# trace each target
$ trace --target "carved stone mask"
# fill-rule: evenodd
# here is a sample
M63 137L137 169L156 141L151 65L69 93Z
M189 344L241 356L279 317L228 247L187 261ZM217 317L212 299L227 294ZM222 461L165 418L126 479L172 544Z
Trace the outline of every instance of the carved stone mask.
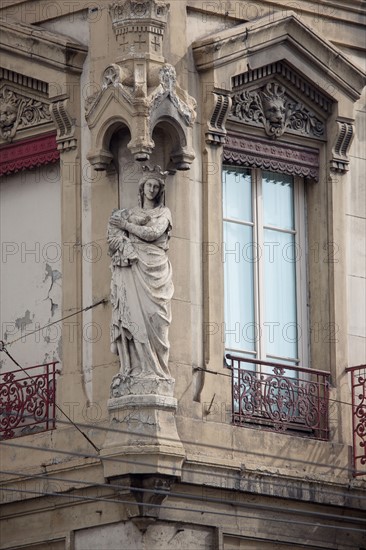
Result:
M275 83L269 83L261 93L263 108L265 118L270 124L275 125L284 126L286 118L285 99L285 91L283 87Z
M17 116L17 112L18 110L16 106L10 103L4 103L0 105L0 124L1 128L8 128L13 126L16 120Z

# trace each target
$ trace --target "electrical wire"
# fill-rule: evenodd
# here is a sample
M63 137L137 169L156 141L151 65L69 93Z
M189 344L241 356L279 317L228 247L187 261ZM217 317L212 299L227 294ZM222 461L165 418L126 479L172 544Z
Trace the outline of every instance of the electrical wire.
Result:
M56 403L57 408L67 419L81 434L93 447L99 454L100 450L95 444L80 428L81 424L77 425ZM3 342L1 342L2 346L0 350L5 352L14 363L24 372L30 377L26 370L22 368L20 364L15 360L7 350ZM102 427L97 427L94 425L83 425L88 429L103 429L111 431L110 429ZM83 309L85 311L100 304L105 302L106 300L104 299ZM350 469L341 468L337 468L338 470L345 471L350 471ZM319 463L315 463L315 465L325 467ZM128 433L121 430L116 430L122 433ZM304 463L311 464L307 461L299 461ZM213 371L209 371L215 374L221 374ZM59 322L62 320L57 320L55 322ZM75 312L74 315L80 312ZM326 467L330 467L327 464ZM59 419L58 421L62 423Z
M287 462L293 462L300 465L306 464L307 465L325 468L329 468L333 471L337 471L338 473L347 472L352 472L352 468L342 468L335 465L323 464L319 462L312 462L312 461L295 458L286 457ZM142 434L138 432L134 432L131 430L126 430L109 426L99 426L95 424L78 423L77 424L85 429L98 430L108 432L112 432L124 435L136 435L137 437ZM200 442L198 443L193 441L180 438L182 444L190 445L193 444L198 444L203 448L222 451L227 451L227 448L216 444ZM258 457L273 458L273 455L266 454L246 449L246 450L236 449L237 454L244 454L246 457L253 454L254 458ZM165 440L175 442L175 438L171 438L164 436ZM67 424L67 422L60 419L59 418L58 423ZM154 438L148 434L144 434L144 438L148 439L149 437Z
M151 507L173 511L180 511L196 513L201 515L204 514L211 514L217 516L221 516L232 517L236 519L257 519L256 516L233 513L206 509L181 507L163 504L149 503L144 504L148 507ZM131 505L131 501L129 500L101 497L100 496L96 497L83 495L72 495L63 493L46 491L37 491L23 489L21 492L27 494L33 494L39 496L51 496L77 500L80 500L96 502L104 502L120 504L127 504ZM266 519L267 522L273 521L273 522L289 524L312 526L326 528L337 529L343 531L364 532L364 528L350 527L344 527L340 525L324 524L317 522L309 522L291 519L286 518L286 519L277 518L271 517ZM17 489L6 488L2 489L9 492L19 491ZM223 503L221 500L220 502L221 506ZM278 509L274 511L278 512Z
M133 435L132 430L123 430L110 427L100 426L94 424L76 423L57 405L58 410L67 418L67 422L61 419L56 420L58 423L65 424L70 424L78 430L81 434L93 447L98 454L100 450L92 440L83 432L81 428L89 430L99 430L109 432L115 432L121 434L126 434ZM350 473L354 471L350 468L342 468L334 465L324 464L291 458L287 458L287 461L302 464L324 468L330 468L333 472L338 471L339 473L344 472ZM206 447L210 449L227 450L227 449L218 445L214 445L200 442L200 447ZM249 454L262 457L264 456L271 457L271 455L263 455L263 453L254 453L256 452L245 450L245 457ZM34 446L22 446L25 448L30 448L42 450L50 452L49 448ZM192 441L181 439L182 443L190 445ZM71 456L76 453L70 451L66 453ZM61 450L55 450L55 452L65 453ZM14 444L12 445L22 447L20 444ZM120 461L129 463L128 461L119 459ZM93 456L93 458L99 458L99 455L97 456ZM136 436L140 435L137 431ZM236 451L239 453L242 451L238 450Z
M67 419L80 433L88 442L90 444L91 444L95 451L99 452L100 450L94 443L73 421L63 410L56 402L54 404L56 409L67 418ZM3 342L1 342L1 351L5 352L8 357L31 379L32 378L27 371L27 370L22 367L12 356L5 347ZM38 388L37 395L43 399L47 397L38 393L40 390Z
M56 407L68 420L81 434L93 447L99 454L100 450L95 444L80 428L75 422L56 404L55 405ZM27 371L21 367L21 366L11 355L7 350L3 342L1 342L1 346L0 350L5 352L9 357L21 370L27 374L27 376L31 378ZM121 430L116 430L122 433L131 433L130 431L128 432ZM348 469L342 469L338 468L338 470L345 471L353 471ZM86 428L90 429L90 425L85 425ZM101 428L103 429L111 431L111 429L105 428ZM94 429L98 429L93 425L91 428ZM320 466L319 462L314 465ZM57 420L62 423L61 419ZM40 395L43 399L45 397ZM221 447L216 446L217 449ZM310 464L309 461L305 463ZM100 305L98 303L94 305ZM209 447L214 447L210 445ZM328 465L325 467L329 467ZM300 461L305 462L306 461Z
M204 501L216 504L217 503L221 504L223 503L245 508L273 512L279 509L272 506L241 502L236 500L208 497L201 497L201 496L161 489L149 489L127 485L108 483L97 483L92 481L78 480L57 477L50 475L46 472L38 474L28 474L20 472L4 471L0 471L0 474L9 475L18 475L30 479L43 479L49 481L58 481L65 483L87 485L88 487L111 488L120 491L127 489L135 492L156 494L196 501ZM354 516L350 516L303 510L292 508L288 511L292 514L295 514L314 517L313 516L335 521L342 520L358 523L361 519ZM19 493L23 492L20 488ZM74 487L75 491L79 489ZM214 488L218 490L223 488ZM68 491L71 489L65 489Z
M70 451L66 451L62 449L49 448L40 446L28 445L6 441L2 441L2 445L10 447L26 449L36 451L52 453L64 455L71 457L85 458L102 461L125 464L135 466L154 466L154 464L145 461L140 463L138 460L130 460L127 458L116 457L112 456L108 457L107 456L101 457L97 455L85 452ZM215 473L211 471L206 473L199 470L189 469L188 473L203 475L207 475L211 478L214 477L227 480L232 479L237 482L239 477L230 474L226 475L215 474ZM171 475L171 467L161 465L160 469L168 475ZM274 486L284 489L285 485L278 483L268 482L267 485ZM307 484L317 483L317 480L310 480L306 479ZM354 498L365 498L361 495L355 495ZM286 478L287 488L289 483L289 478ZM269 475L269 472L264 472L264 475ZM326 491L322 490L322 494L326 494ZM351 497L354 496L348 493L347 496ZM338 494L333 492L329 492L329 494ZM347 489L351 489L349 485ZM297 481L294 477L295 483ZM261 479L260 484L263 483Z
M103 298L97 302L66 316L65 316L46 325L33 331L27 333L11 341L6 343L6 347L12 345L18 341L36 333L40 332L49 327L59 323L64 320L91 309L101 304L108 302L107 298ZM5 346L4 342L1 343Z

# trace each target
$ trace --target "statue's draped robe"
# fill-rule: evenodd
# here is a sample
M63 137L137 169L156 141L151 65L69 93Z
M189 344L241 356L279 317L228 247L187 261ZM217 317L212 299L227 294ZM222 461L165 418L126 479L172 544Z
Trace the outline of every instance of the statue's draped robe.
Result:
M171 307L170 302L173 294L172 271L167 255L169 235L172 225L170 210L163 205L149 210L136 207L123 212L130 220L135 216L148 216L152 219L145 225L134 228L139 235L115 227L110 224L108 228L108 238L112 260L111 302L113 310L112 314L111 335L112 349L117 347L118 341L126 347L130 365L123 365L122 374L137 376L156 376L166 378L170 377L168 367L169 346L168 331L171 320Z

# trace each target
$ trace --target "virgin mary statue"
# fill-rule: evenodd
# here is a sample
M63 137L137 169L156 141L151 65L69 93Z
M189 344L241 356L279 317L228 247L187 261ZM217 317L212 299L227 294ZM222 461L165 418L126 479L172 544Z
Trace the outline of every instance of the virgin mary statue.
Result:
M170 262L167 256L169 237L172 226L171 211L165 206L164 179L166 174L162 173L158 165L153 169L144 166L145 173L139 181L138 207L113 211L108 223L108 236L109 252L112 258L111 267L112 272L111 291L112 316L111 331L111 351L119 355L120 363L120 376L170 378L168 367L169 348L168 331L171 320L171 299L173 294L172 271Z

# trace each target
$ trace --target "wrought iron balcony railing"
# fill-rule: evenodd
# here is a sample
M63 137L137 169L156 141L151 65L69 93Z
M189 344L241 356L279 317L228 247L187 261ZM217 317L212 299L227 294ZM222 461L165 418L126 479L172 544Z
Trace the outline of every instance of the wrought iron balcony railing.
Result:
M323 440L327 440L329 436L329 380L330 376L328 372L234 356L230 354L225 357L231 362L229 366L232 371L232 420L234 424L243 426L299 435Z
M366 475L366 364L352 367L346 369L346 371L351 373L352 395L352 417L353 439L353 475L356 476Z
M55 429L55 411L56 405L55 400L56 378L56 362L44 364L0 374L0 439L10 439L30 434Z

